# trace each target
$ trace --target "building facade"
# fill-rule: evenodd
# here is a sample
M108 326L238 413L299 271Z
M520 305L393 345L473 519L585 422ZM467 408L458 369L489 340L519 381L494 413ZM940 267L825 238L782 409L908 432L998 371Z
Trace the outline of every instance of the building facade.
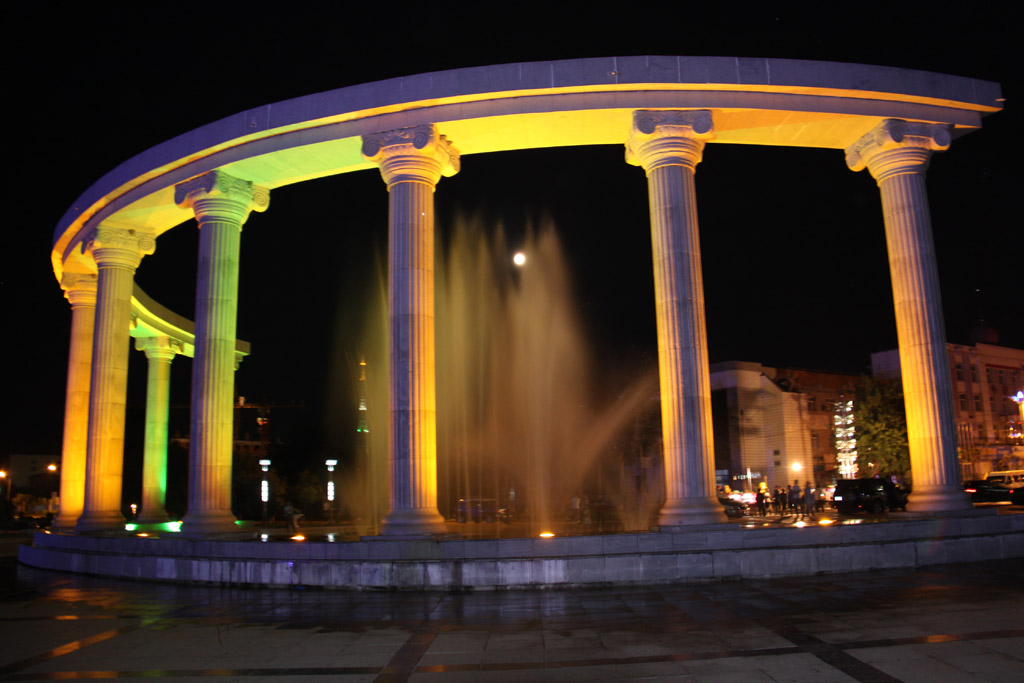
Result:
M832 483L837 477L836 450L833 435L833 409L836 401L851 399L859 378L853 375L789 368L776 369L751 362L730 361L711 365L711 379L716 478L719 484L742 490L754 490L763 481L771 488L789 483L796 479L822 484Z
M1020 407L1013 397L1024 388L1024 350L983 343L963 345L949 343L946 347L952 383L953 404L962 477L966 479L983 478L989 471L1024 468L1024 437ZM900 377L901 371L898 349L872 354L872 373L876 376Z

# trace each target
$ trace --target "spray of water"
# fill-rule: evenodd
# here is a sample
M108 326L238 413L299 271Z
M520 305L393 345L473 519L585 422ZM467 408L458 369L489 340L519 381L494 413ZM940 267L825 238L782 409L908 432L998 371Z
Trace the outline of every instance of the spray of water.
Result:
M440 505L456 505L458 498L491 498L531 524L530 533L551 529L566 518L572 496L599 495L608 507L621 488L616 481L587 484L599 461L616 455L610 451L616 438L657 391L654 373L648 373L608 405L601 405L590 348L574 305L571 280L553 222L545 221L528 232L524 243L511 250L501 228L485 230L479 221L460 220L440 260L436 302L439 492ZM513 250L526 258L515 264Z
M525 241L511 249L501 227L486 228L480 220L459 219L447 243L438 249L435 304L438 480L438 509L447 518L455 518L459 498L489 498L523 522L515 527L531 535L566 524L572 496L599 498L623 523L619 528L643 528L647 513L638 510L630 469L621 464L637 414L656 408L657 380L653 370L640 374L630 387L606 401L600 373L595 370L583 326L575 310L571 280L554 225L548 220L526 231ZM374 533L387 506L386 293L379 287L368 306L374 312L364 320L360 355L367 363L361 389L366 398L368 434L361 434L356 472L342 487L353 519L372 511L367 533ZM526 262L513 264L513 251L523 253Z

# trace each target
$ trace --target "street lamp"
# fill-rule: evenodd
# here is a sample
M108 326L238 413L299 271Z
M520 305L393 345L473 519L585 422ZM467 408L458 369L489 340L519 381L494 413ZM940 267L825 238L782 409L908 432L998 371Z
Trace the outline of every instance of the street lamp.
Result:
M4 470L0 470L0 481L2 481L5 487L5 493L7 500L10 500L10 481L8 481L8 473Z
M329 479L327 487L327 498L329 505L329 515L331 524L335 523L334 508L335 493L334 476L334 469L338 462L336 459L327 459L325 462L329 475Z
M271 460L267 459L262 459L258 461L263 473L260 491L262 506L263 523L265 527L267 523L267 507L269 496L269 485L267 477L267 473L271 464Z

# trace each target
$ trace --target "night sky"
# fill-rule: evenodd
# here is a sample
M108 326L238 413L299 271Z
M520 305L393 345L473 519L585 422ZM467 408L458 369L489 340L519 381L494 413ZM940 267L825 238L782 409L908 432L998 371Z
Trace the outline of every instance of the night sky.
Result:
M1007 109L933 159L928 179L948 338L965 343L980 315L1000 332L1002 344L1024 349L1024 308L1021 303L1021 221L1010 191L1019 191L1019 74L1009 45L1017 23L1005 17L917 16L917 11L866 12L835 27L781 14L701 21L687 11L636 8L619 17L533 15L519 4L498 30L446 9L347 13L234 11L179 4L164 10L98 9L82 4L9 9L9 29L26 37L28 48L7 43L9 138L14 147L6 203L6 262L0 282L8 321L4 338L6 402L0 460L12 453L60 453L70 311L48 263L52 234L60 215L99 177L131 156L178 134L251 107L353 84L436 70L520 61L649 54L773 57L858 62L953 73L1002 83ZM741 360L862 373L871 353L896 347L896 336L878 190L868 173L847 171L841 151L709 144L696 174L711 362ZM369 297L386 234L387 194L378 172L366 171L274 190L268 213L252 216L243 231L238 335L254 346L237 375L238 393L275 403L304 402L317 414L332 367L359 354L352 326ZM579 312L608 377L626 375L656 356L646 181L641 169L624 164L621 146L527 151L464 157L460 174L440 181L435 197L439 232L448 236L460 212L502 222L514 244L530 222L553 219L568 256ZM157 302L192 317L197 231L185 224L164 235L139 269L137 281ZM144 401L145 356L132 351L130 403ZM187 403L189 360L175 365L173 402ZM128 452L142 450L129 434Z

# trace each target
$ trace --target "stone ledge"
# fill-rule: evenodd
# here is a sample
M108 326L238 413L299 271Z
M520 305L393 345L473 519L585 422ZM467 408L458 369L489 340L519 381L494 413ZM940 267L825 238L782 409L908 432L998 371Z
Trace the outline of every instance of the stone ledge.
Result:
M409 541L304 544L95 537L38 533L33 545L20 548L19 561L33 567L129 579L229 585L302 586L342 589L461 590L652 584L804 575L1024 557L1024 514L982 517L929 519L801 530L716 528L697 531L554 539L557 544L533 539Z

